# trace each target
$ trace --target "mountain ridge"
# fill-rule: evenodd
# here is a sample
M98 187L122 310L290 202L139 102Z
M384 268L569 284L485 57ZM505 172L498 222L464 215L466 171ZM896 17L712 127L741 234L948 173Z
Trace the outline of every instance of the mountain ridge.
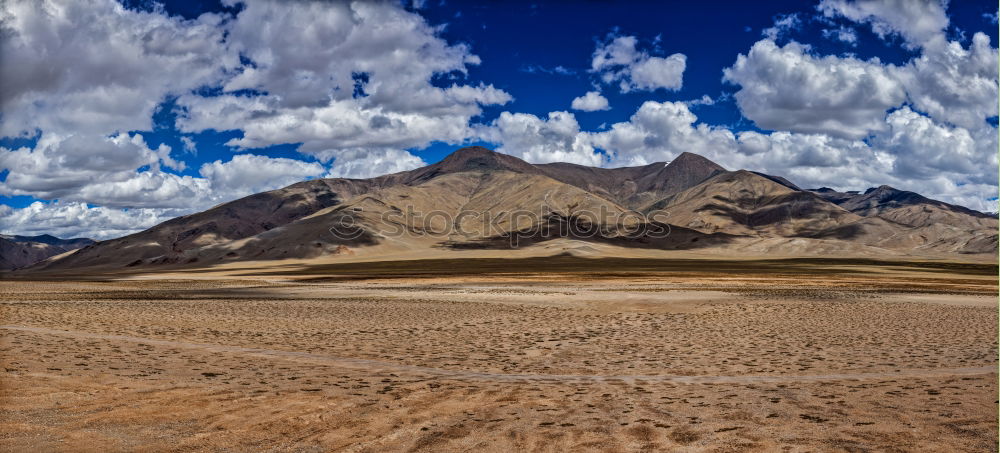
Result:
M685 152L670 162L618 168L599 168L567 163L531 164L512 156L476 146L457 150L440 161L422 168L364 179L329 178L304 181L279 189L255 194L196 213L172 219L138 233L89 245L71 254L35 267L45 269L134 267L155 264L204 266L220 262L246 260L335 257L357 249L367 253L382 250L419 250L427 249L499 246L498 238L521 235L534 237L532 245L559 238L542 232L553 222L584 222L607 230L613 226L604 219L580 217L593 210L622 217L628 212L665 218L666 225L688 232L666 242L648 237L602 236L600 243L660 250L705 249L710 243L722 253L732 244L767 239L779 253L783 238L844 242L845 251L885 245L884 237L907 237L891 244L900 253L995 253L997 218L886 186L860 194L804 190L782 177L744 170L730 171L697 154ZM497 223L495 231L474 228L470 234L428 238L429 233L465 227L469 220L453 220L464 213L497 215L538 209L547 213ZM425 225L399 227L399 221L386 219L414 208L453 217L451 221L435 220ZM358 236L350 239L336 237L328 229L351 218ZM632 226L654 226L662 220L632 219ZM410 236L391 236L400 227ZM825 242L823 251L835 246Z
M0 234L0 270L11 270L31 265L40 261L86 246L95 242L88 238L78 238L62 239L48 234L44 234L35 236L7 235Z

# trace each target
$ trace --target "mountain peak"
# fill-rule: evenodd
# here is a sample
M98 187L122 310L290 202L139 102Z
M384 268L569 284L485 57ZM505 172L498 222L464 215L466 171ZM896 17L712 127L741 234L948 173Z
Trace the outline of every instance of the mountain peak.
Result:
M705 168L712 168L712 170L725 170L725 168L706 158L698 154L687 152L683 152L669 163L666 167L679 167L688 168L695 166Z
M479 146L469 146L460 148L447 155L444 160L455 158L463 158L467 156L483 156L499 154L497 152L485 147Z
M503 153L499 153L481 146L472 146L459 149L449 155L437 164L442 171L451 172L474 170L505 170L526 173L537 173L538 171L534 166L518 158Z
M440 175L468 171L508 171L533 174L541 173L536 167L518 158L479 146L470 146L456 150L437 163L417 169L410 173L408 182L425 181Z
M936 204L945 205L944 203L929 199L921 195L914 192L899 190L887 185L869 188L861 195L856 196L845 202L842 206L853 212L864 212L869 213L885 209L889 209L920 204Z
M679 156L655 172L642 177L638 182L638 187L644 191L654 191L659 193L663 196L679 192L695 185L707 179L716 173L726 171L723 167L700 155L683 151Z
M866 195L870 194L874 192L880 195L883 194L893 194L903 192L888 185L882 185L878 187L872 187L868 189L863 193Z

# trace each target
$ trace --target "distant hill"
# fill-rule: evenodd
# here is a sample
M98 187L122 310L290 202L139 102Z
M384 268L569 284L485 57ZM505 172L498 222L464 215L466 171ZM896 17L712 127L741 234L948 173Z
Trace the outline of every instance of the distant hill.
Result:
M730 171L697 154L683 153L671 162L610 169L563 163L533 165L515 157L480 147L461 148L436 164L408 171L366 179L317 179L245 197L196 214L175 218L133 235L87 245L74 253L33 266L33 270L146 268L200 266L233 261L289 259L335 259L358 252L373 257L396 253L445 253L451 250L530 247L559 238L616 247L654 251L699 250L728 253L821 255L840 250L856 254L996 255L997 246L997 217L884 186L863 193L837 192L830 189L803 190L783 177L742 170ZM612 224L623 219L627 226ZM653 234L668 229L669 235Z
M54 256L74 250L93 243L93 240L85 238L62 239L46 234L37 236L0 235L0 270L11 270L27 266Z

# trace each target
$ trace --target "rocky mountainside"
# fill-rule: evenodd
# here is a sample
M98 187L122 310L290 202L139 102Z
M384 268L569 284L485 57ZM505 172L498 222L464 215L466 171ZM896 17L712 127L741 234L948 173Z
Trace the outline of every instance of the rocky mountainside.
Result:
M811 193L793 189L770 178L744 170L730 172L722 172L698 185L660 200L643 209L646 213L657 214L671 224L687 227L705 232L722 232L746 236L763 235L790 237L802 236L856 222L860 217Z
M282 189L256 194L167 222L126 237L91 244L67 256L34 267L50 269L206 265L227 261L333 257L362 250L373 255L402 250L455 250L526 247L557 238L655 250L704 249L777 253L793 238L798 253L808 253L814 243L817 254L839 249L875 253L966 254L996 254L997 218L885 186L862 193L840 193L829 189L803 190L783 178L744 170L730 171L699 155L684 152L672 162L608 169L561 163L536 165L480 147L462 148L434 165L369 179L320 179L301 182Z
M536 165L546 176L561 182L569 184L616 202L631 209L637 209L655 200L674 194L697 184L718 173L726 171L723 167L699 155L685 152L669 163L655 163L644 166L606 169L565 163L556 163Z
M35 236L0 235L0 270L11 270L27 266L54 256L74 250L93 243L91 239L84 238L62 239L47 234Z
M973 229L978 228L989 228L996 224L996 217L960 206L929 199L914 192L902 191L884 185L877 188L872 188L861 194L844 201L840 205L850 211L866 217L877 216L898 223L915 227L921 227L940 224Z

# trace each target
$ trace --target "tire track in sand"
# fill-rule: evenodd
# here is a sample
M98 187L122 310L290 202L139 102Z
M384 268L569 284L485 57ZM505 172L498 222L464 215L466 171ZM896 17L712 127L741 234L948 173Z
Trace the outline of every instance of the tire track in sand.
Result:
M993 374L998 372L998 365L974 367L923 369L906 369L893 372L858 373L841 373L810 375L699 375L695 376L679 375L587 375L565 374L511 374L453 370L395 363L376 360L328 356L310 353L157 339L122 335L102 334L37 327L1 325L4 330L87 339L115 341L234 354L254 357L292 361L380 373L411 373L432 377L448 379L511 382L594 382L710 384L744 384L810 382L852 380L874 380L907 377L942 377Z

